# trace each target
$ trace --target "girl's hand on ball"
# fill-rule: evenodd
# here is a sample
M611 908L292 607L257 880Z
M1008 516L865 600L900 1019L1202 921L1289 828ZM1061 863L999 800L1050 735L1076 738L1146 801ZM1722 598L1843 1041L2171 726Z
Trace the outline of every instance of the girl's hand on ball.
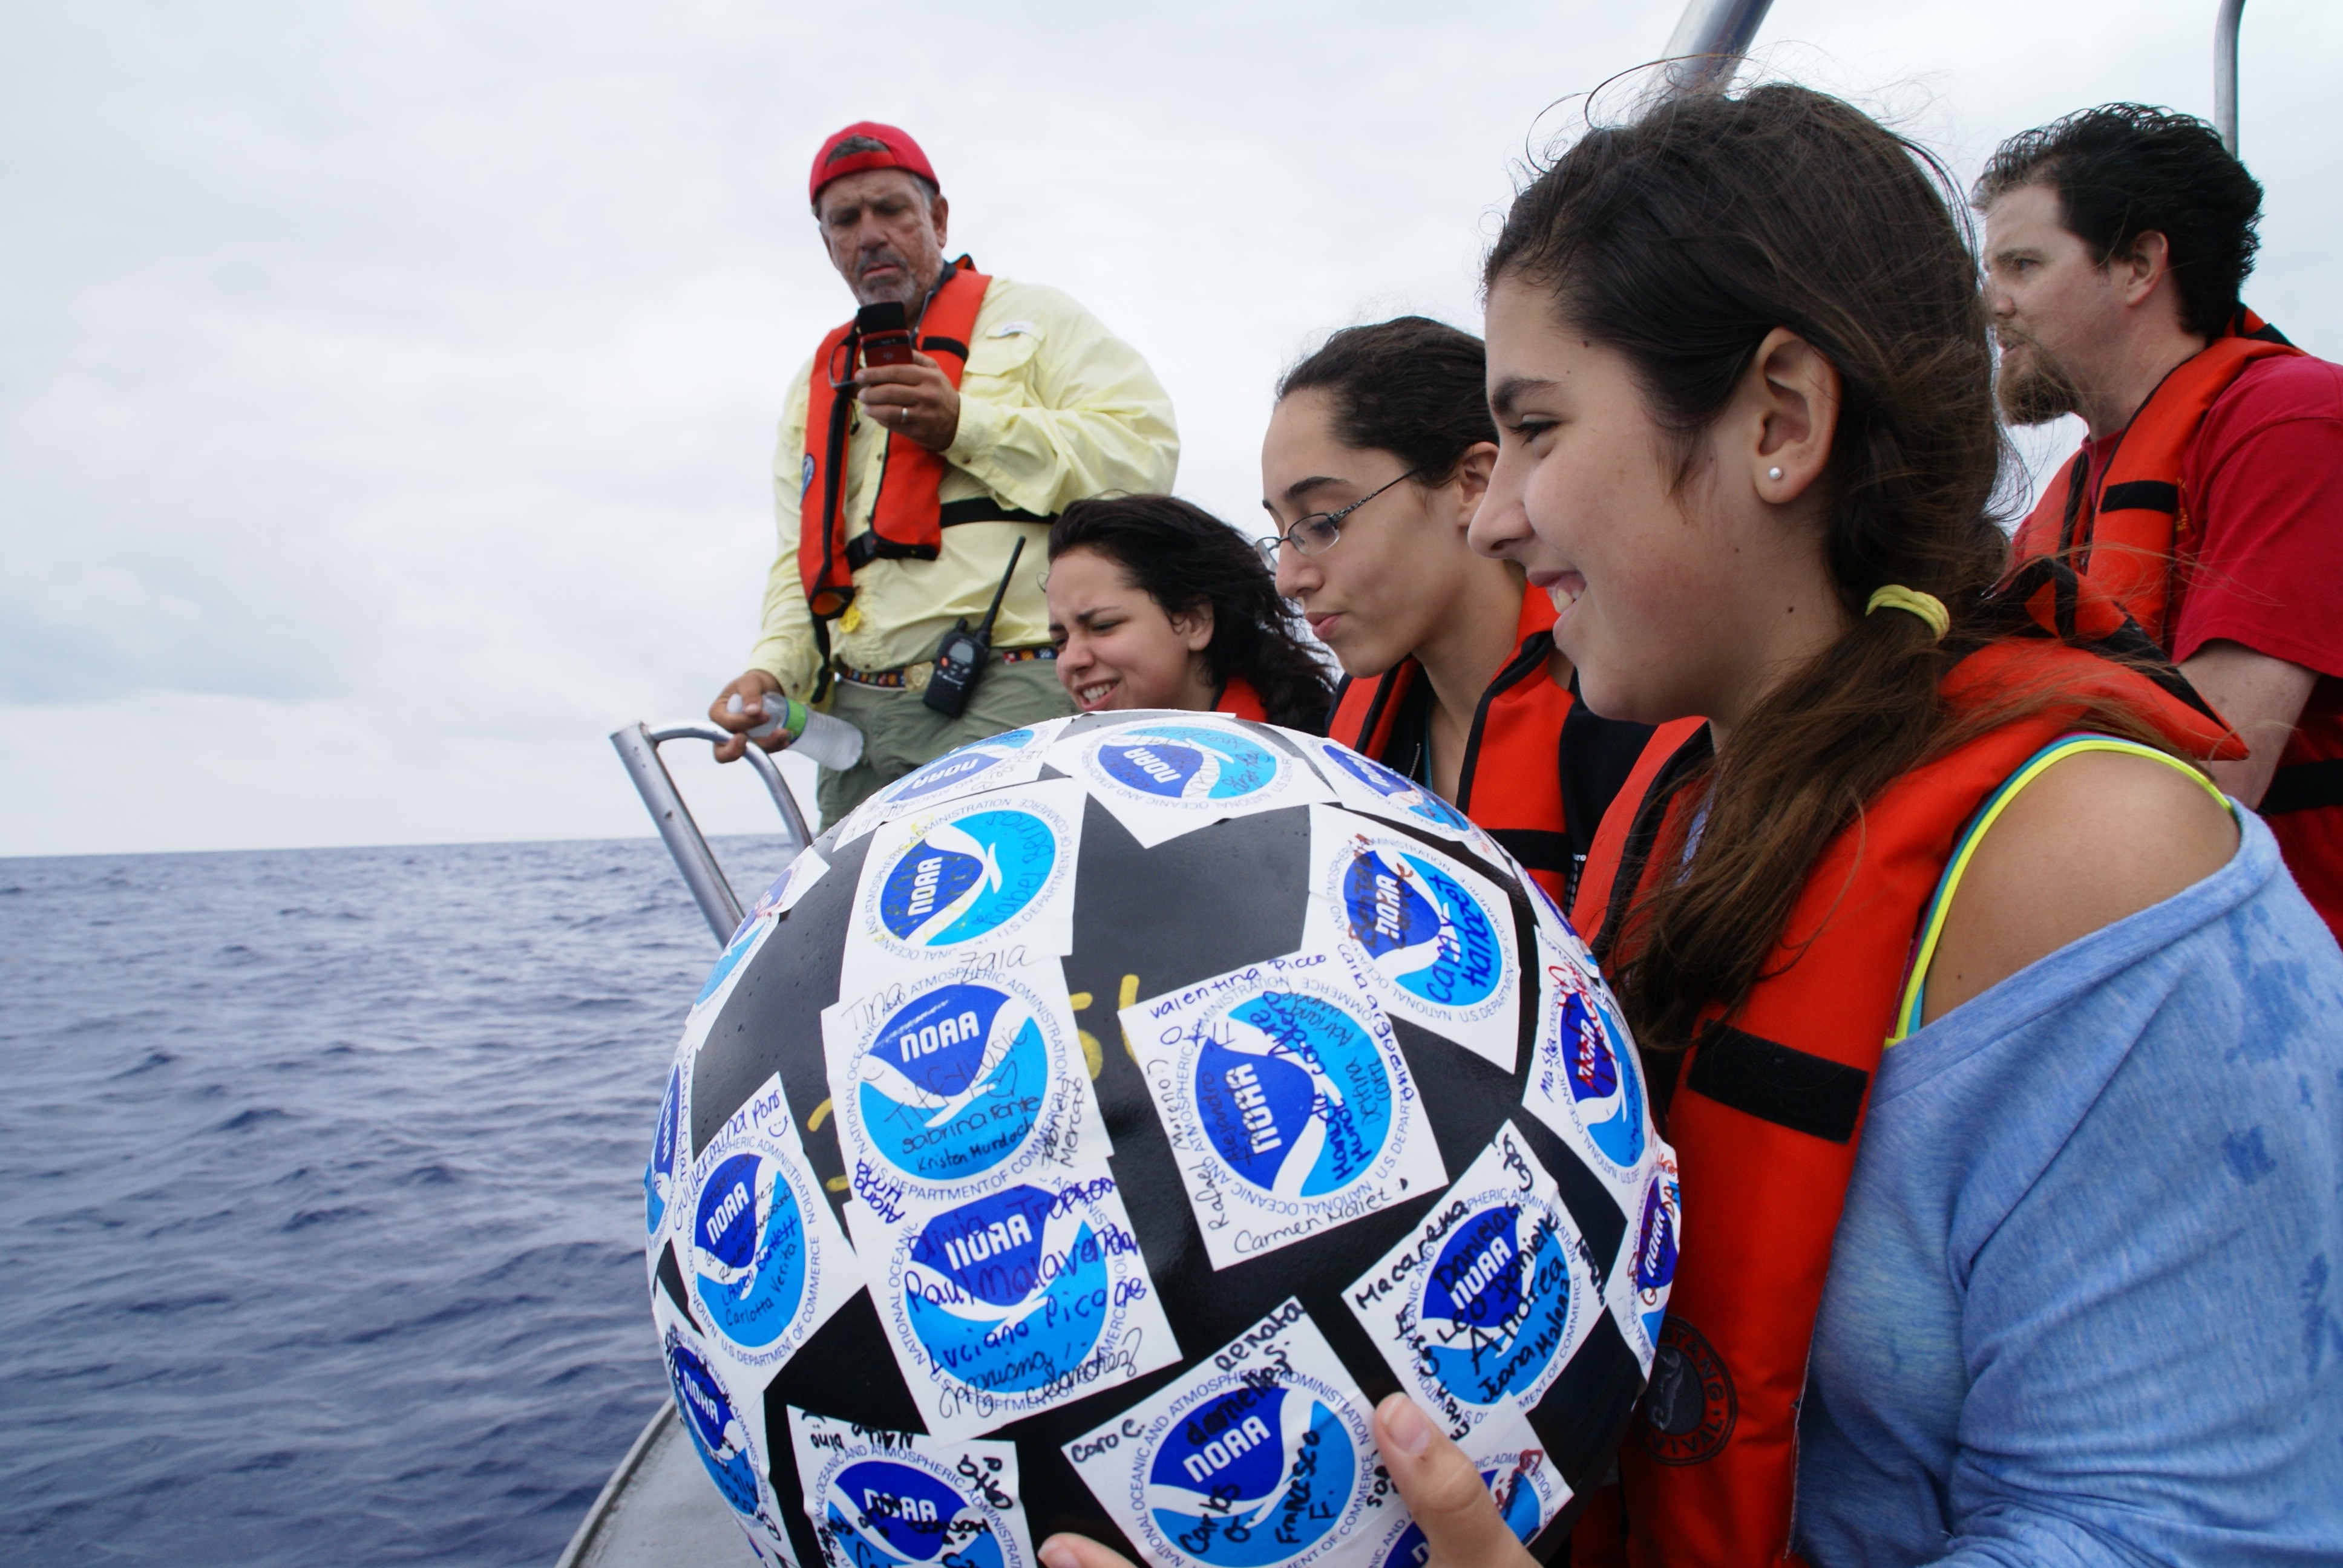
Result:
M1503 1521L1475 1465L1403 1393L1394 1393L1376 1407L1375 1426L1382 1460L1417 1524L1423 1529L1430 1553L1424 1568L1536 1568L1535 1562ZM1085 1560L1078 1568L1107 1568L1107 1564Z
M1404 1394L1393 1394L1378 1405L1374 1422L1383 1462L1413 1516L1424 1533L1430 1551L1425 1568L1538 1568L1533 1558L1505 1523L1475 1466ZM1078 1533L1061 1533L1050 1537L1038 1550L1044 1568L1133 1568L1126 1557Z

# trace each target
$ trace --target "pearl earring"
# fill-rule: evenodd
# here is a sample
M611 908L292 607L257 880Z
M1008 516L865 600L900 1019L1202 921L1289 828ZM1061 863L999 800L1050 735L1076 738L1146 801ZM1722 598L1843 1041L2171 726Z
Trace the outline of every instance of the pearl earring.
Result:
M1767 471L1767 476L1770 479L1778 481L1784 477L1784 470L1778 467L1771 467Z

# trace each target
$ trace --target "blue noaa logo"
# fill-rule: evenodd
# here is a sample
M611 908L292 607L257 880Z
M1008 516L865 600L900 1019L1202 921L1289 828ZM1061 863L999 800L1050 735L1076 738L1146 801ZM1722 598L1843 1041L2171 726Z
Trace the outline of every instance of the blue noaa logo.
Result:
M886 791L885 799L890 806L910 805L979 779L1010 762L1035 739L1031 729L1021 729L959 748L916 770Z
M1172 800L1231 800L1252 795L1270 786L1278 777L1278 759L1263 746L1230 731L1196 726L1150 726L1141 733L1125 735L1100 747L1098 762L1111 779L1143 794Z
M1263 1381L1241 1385L1203 1404L1165 1436L1150 1467L1146 1494L1153 1522L1183 1553L1219 1568L1254 1568L1303 1555L1329 1533L1342 1517L1354 1483L1358 1457L1351 1435L1334 1412L1306 1392Z
M1099 1342L1109 1317L1111 1287L1105 1247L1088 1221L1072 1213L1049 1191L1020 1185L948 1211L924 1224L912 1245L904 1288L911 1329L936 1367L971 1388L996 1394L1023 1393L1050 1386L1081 1365Z
M1045 1107L1050 1058L1038 1022L1004 990L979 983L950 983L921 995L888 1019L864 1059L858 1095L858 1115L873 1150L899 1170L922 1181L941 1182L976 1176L1010 1158L1028 1138Z
M1231 1009L1227 1016L1248 1030L1232 1045L1207 1040L1194 1068L1194 1102L1205 1133L1223 1161L1245 1181L1281 1197L1314 1197L1336 1191L1364 1176L1382 1153L1393 1126L1393 1089L1377 1044L1351 1015L1327 1000L1306 993L1266 991Z
M779 1177L779 1161L767 1155L743 1151L719 1162L704 1181L693 1221L692 1255L699 1298L715 1327L733 1342L754 1350L775 1342L795 1320L806 1293L809 1252L804 1220L791 1185Z
M1003 1553L988 1523L967 1497L927 1471L890 1460L874 1459L850 1463L831 1481L824 1504L830 1534L853 1568L899 1568L904 1564L940 1563L950 1568L1003 1568Z
M1542 1502L1521 1464L1481 1471L1481 1480L1491 1492L1505 1523L1522 1543L1527 1543L1538 1529ZM1384 1558L1382 1568L1423 1568L1431 1556L1428 1543L1420 1526L1411 1522ZM1543 1454L1537 1454L1534 1462L1543 1462Z
M669 1329L664 1349L672 1392L686 1428L711 1480L734 1511L754 1516L759 1510L759 1483L746 1429L729 1395L706 1361Z
M1321 747L1321 754L1353 779L1383 798L1391 805L1453 831L1464 831L1471 824L1443 799L1394 770L1347 749L1330 744Z
M767 928L760 913L753 913L744 919L730 938L724 950L707 977L693 1004L696 1009L712 997L756 944L759 934Z
M1655 1345L1677 1262L1677 1230L1681 1191L1674 1173L1663 1157L1663 1170L1655 1171L1647 1188L1639 1225L1633 1274L1646 1336Z
M652 1149L644 1175L647 1234L656 1234L672 1200L676 1170L682 1089L682 1066L672 1067L662 1101Z
M1380 846L1357 849L1342 879L1342 899L1350 931L1385 978L1423 1000L1447 1007L1470 1007L1486 1000L1501 988L1504 978L1503 949L1495 928L1478 900L1463 885L1427 859Z
M1581 1122L1599 1151L1615 1165L1633 1166L1641 1157L1645 1144L1641 1080L1631 1052L1620 1049L1605 1010L1588 989L1573 973L1560 981L1563 993L1557 1026L1563 1069Z
M1437 1341L1424 1347L1434 1375L1458 1399L1477 1406L1493 1406L1507 1395L1528 1395L1562 1347L1567 1333L1571 1302L1568 1261L1551 1220L1510 1203L1474 1212L1448 1238L1429 1272L1417 1305L1418 1317Z
M1022 914L1048 886L1060 857L1057 837L1048 821L1029 811L1003 809L976 813L938 825L905 849L883 880L878 905L880 920L896 938L913 946L933 948L978 940Z

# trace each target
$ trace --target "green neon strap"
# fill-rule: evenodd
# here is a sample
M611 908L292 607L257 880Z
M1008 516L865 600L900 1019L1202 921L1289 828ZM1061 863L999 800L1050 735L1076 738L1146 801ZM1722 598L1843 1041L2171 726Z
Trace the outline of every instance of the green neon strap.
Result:
M2064 737L2043 748L2014 772L1975 814L1957 843L1927 909L1896 1016L1896 1027L1885 1042L1890 1048L1920 1029L1926 979L1954 895L1983 837L2018 793L2059 760L2083 752L2098 751L2136 755L2168 765L2206 788L2225 809L2231 809L2228 800L2202 771L2188 762L2156 749L2111 736L2081 734Z

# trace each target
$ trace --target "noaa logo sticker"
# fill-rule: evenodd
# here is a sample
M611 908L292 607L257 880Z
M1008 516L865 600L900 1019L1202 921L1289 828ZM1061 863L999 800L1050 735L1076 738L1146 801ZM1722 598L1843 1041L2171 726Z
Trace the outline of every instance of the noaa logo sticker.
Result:
M944 754L883 789L848 817L835 842L842 846L878 826L880 821L914 810L932 809L975 791L1030 783L1037 777L1051 741L1068 720L1055 719L969 743Z
M1654 1141L1634 1044L1607 986L1597 974L1541 942L1543 965L1539 1028L1524 1105L1562 1136L1576 1139L1597 1157L1597 1166L1624 1176L1635 1171Z
M779 1081L775 1076L722 1128L694 1164L694 1192L689 1211L689 1237L682 1259L696 1305L728 1355L750 1366L777 1366L786 1361L860 1283L851 1253L802 1151Z
M1059 766L1090 786L1091 792L1143 846L1151 847L1217 819L1323 799L1325 791L1294 758L1232 721L1141 719L1109 729L1083 731L1059 748Z
M729 988L743 965L773 929L775 921L759 912L744 918L707 976L692 1007L696 1014L729 993Z
M791 1408L788 1412L806 1512L830 1568L1032 1568L1036 1561L1021 1503L1015 1443L1003 1442L944 1441L915 1433L876 1431Z
M1178 1360L1178 1352L1111 1174L1097 1166L1062 1184L1021 1184L941 1210L920 1203L900 1222L864 1238L865 1251L887 1257L881 1311L907 1383L930 1430L940 1434L975 1433L1050 1408Z
M670 1069L650 1153L644 1174L647 1236L658 1237L673 1200L679 1165L679 1148L681 1140L687 1084L684 1063L679 1061Z
M1472 1050L1507 1073L1513 1071L1520 1051L1517 958L1512 903L1493 883L1436 849L1343 811L1317 805L1312 808L1312 899L1304 937L1309 946L1347 940L1363 952L1378 1000L1389 1010Z
M1662 1145L1647 1184L1633 1239L1634 1253L1625 1273L1633 1292L1631 1310L1645 1347L1659 1344L1677 1261L1681 1231L1681 1190L1677 1166L1671 1151Z
M1337 948L1269 960L1123 1010L1121 1016L1172 1147L1215 1269L1293 1243L1329 1227L1434 1190L1446 1180L1414 1083L1353 950Z
M1363 1398L1298 1302L1289 1300L1245 1334L1119 1419L1066 1445L1064 1451L1096 1497L1153 1563L1224 1568L1297 1568L1351 1541L1374 1493L1377 1463Z
M1554 1384L1592 1328L1600 1309L1593 1259L1561 1199L1557 1185L1509 1121L1418 1227L1348 1289L1345 1301L1403 1385L1460 1440L1484 1421L1516 1406L1534 1407Z
M786 1558L786 1538L767 1480L766 1469L743 1399L756 1397L749 1390L735 1391L712 1358L683 1325L662 1315L662 1351L670 1390L683 1426L709 1478L761 1557L772 1553Z
M809 453L803 457L800 473L800 500L809 490L817 474L817 460Z
M824 1010L824 1032L839 1136L855 1192L882 1221L900 1219L907 1195L962 1198L1001 1186L1038 1166L1062 1169L1106 1158L1109 1148L1060 975L1052 965L1022 971L952 970Z
M1441 797L1396 771L1335 741L1321 739L1314 742L1321 771L1345 806L1382 815L1394 816L1459 837L1473 831L1469 820Z
M841 986L850 990L860 980L882 980L899 972L902 960L961 962L980 953L1011 964L1061 955L1072 949L1072 879L1079 849L1079 791L1064 783L993 792L888 824L876 831L860 876L856 933L848 947Z
M809 846L799 853L759 899L749 913L750 920L770 915L789 912L830 869L829 862Z
M1509 1405L1475 1431L1464 1446L1509 1529L1525 1545L1555 1519L1574 1493L1520 1409ZM1424 1568L1431 1552L1422 1529L1395 1503L1398 1518L1383 1526L1385 1542L1371 1558L1381 1568Z

